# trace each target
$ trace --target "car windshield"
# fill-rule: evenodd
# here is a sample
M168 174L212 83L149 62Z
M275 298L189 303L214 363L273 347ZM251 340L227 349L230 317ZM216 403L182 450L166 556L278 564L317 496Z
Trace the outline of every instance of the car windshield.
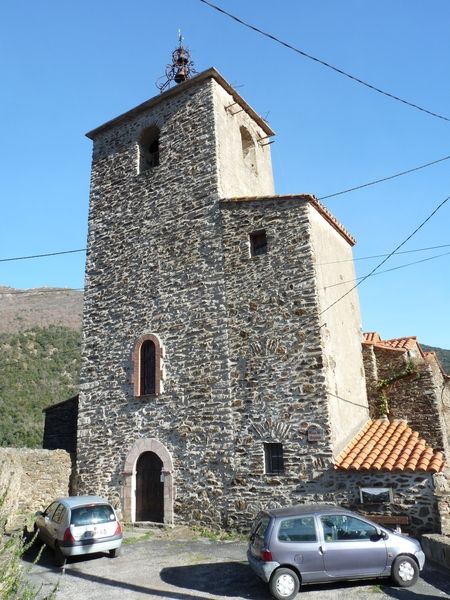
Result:
M71 525L79 526L104 523L113 521L115 518L114 512L111 506L106 504L101 505L90 505L73 508L71 515Z

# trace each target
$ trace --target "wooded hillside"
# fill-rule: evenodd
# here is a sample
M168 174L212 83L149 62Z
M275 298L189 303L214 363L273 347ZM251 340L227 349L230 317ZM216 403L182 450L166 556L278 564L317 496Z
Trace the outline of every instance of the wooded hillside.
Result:
M80 332L61 326L52 325L46 328L36 327L23 332L10 334L4 333L0 334L0 445L20 447L41 447L43 431L43 408L66 399L77 393L78 387L80 356Z

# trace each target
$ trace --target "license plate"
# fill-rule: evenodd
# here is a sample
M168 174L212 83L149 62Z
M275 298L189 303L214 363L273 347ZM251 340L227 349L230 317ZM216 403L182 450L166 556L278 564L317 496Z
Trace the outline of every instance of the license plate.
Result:
M107 535L107 531L106 528L93 528L93 530L86 531L83 535L84 539L85 538L103 537Z

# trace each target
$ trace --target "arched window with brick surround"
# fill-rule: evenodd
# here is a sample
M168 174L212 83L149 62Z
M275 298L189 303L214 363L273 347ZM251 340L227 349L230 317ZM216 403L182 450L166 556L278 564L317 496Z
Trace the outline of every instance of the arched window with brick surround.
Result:
M133 354L133 377L134 395L138 397L152 395L158 395L162 392L161 371L162 346L157 336L153 334L146 334L139 339L135 347Z

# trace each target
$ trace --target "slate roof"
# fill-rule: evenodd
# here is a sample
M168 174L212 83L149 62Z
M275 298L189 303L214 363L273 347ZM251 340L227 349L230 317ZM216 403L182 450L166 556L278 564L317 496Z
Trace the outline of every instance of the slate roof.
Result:
M336 469L348 471L416 471L439 472L443 470L445 462L443 454L428 447L424 439L420 438L419 433L411 429L404 420L395 420L391 422L386 419L369 420L360 431L341 453L338 457L335 464Z

